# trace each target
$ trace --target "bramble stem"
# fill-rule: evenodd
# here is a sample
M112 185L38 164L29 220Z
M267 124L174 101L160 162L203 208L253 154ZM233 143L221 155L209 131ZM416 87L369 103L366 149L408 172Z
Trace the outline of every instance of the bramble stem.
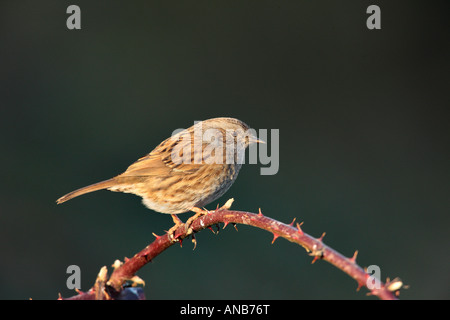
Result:
M326 245L322 241L324 234L319 238L315 238L302 231L301 224L294 225L294 221L288 225L268 217L264 216L261 212L258 214L247 212L237 211L220 208L196 219L190 226L189 231L182 225L174 231L172 239L167 233L161 236L156 236L156 239L141 251L134 256L115 268L106 284L106 286L117 292L121 291L125 282L132 280L136 273L145 265L165 250L179 241L181 241L192 234L220 223L243 224L259 228L271 232L274 236L272 243L280 236L290 241L298 244L305 248L309 255L313 256L313 264L317 259L325 260L344 272L357 281L358 285L358 289L364 286L369 290L369 294L377 296L381 299L388 300L392 300L397 299L396 295L389 289L397 288L400 281L383 283L381 281L379 288L368 288L367 281L370 275L356 263L356 251L354 256L350 258L343 256L338 252ZM89 292L80 294L68 299L81 299L80 295L92 295L92 288Z

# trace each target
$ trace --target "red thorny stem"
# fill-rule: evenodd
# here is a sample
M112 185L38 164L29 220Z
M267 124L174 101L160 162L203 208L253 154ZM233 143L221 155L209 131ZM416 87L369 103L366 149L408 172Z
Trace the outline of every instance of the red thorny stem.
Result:
M346 257L323 243L324 232L320 238L315 238L302 231L301 224L296 223L294 227L295 218L291 224L285 224L263 215L260 210L258 214L224 209L225 206L196 219L191 225L191 231L187 232L182 224L174 233L172 239L167 233L161 236L156 236L155 240L142 250L131 258L125 260L123 264L115 264L113 272L105 286L117 292L121 291L125 282L136 279L141 280L134 275L145 265L166 249L188 237L192 234L220 223L229 224L243 224L259 228L270 232L274 235L272 243L280 236L305 248L313 258L312 263L320 259L328 262L344 272L357 281L359 287L367 287L369 294L377 296L384 300L392 300L397 299L396 294L403 284L398 278L385 283L379 282L378 289L368 285L369 274L356 263L357 250L351 258ZM86 293L82 292L68 299L94 299L100 296L95 294L95 286ZM103 298L111 297L107 294Z

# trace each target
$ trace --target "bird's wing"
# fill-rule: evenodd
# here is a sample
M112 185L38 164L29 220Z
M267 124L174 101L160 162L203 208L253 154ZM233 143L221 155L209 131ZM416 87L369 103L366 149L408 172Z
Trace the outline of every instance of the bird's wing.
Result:
M128 168L121 176L123 177L138 176L162 176L180 174L189 174L197 172L202 165L194 162L192 154L194 154L192 144L186 139L179 139L172 137L164 141L149 154L141 158L131 165Z

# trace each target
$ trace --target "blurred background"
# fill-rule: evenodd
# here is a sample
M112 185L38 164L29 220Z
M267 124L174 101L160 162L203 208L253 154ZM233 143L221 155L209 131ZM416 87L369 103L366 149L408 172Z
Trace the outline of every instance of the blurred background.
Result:
M244 166L235 184L219 202L235 197L234 209L256 212L260 206L264 214L283 222L304 221L303 231L317 237L326 232L324 242L348 257L357 249L360 266L379 265L382 279L399 277L411 287L400 294L403 299L450 299L449 175L449 1L436 1L154 1L2 1L0 5L0 256L0 299L54 299L75 294L66 288L67 266L74 264L81 268L82 291L90 289L100 268L135 254L172 225L171 217L147 210L135 195L99 191L57 206L54 200L72 190L119 174L178 128L190 127L194 121L220 116L237 117L256 129L280 129L280 169L275 176L260 176L260 164ZM207 230L198 234L196 251L188 240L165 251L137 274L146 281L146 299L366 299L366 290L356 291L356 281L324 261L313 264L303 248L280 238L272 245L272 234L242 225L237 232L230 226L216 235ZM381 30L368 30L366 8L373 3L381 7ZM81 8L81 30L68 30L66 8L73 3ZM186 221L190 213L179 216Z

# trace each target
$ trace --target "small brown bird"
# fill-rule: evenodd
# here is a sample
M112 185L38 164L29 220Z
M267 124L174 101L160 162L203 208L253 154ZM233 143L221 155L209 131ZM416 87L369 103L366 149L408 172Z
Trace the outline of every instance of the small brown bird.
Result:
M236 179L243 162L245 149L252 143L263 142L250 132L248 126L238 119L222 117L201 121L161 142L155 149L129 166L125 172L113 178L78 189L63 196L56 201L59 204L81 195L98 190L105 189L138 195L143 198L143 204L149 208L160 213L171 214L176 224L182 223L175 215L189 211L200 213L204 210L199 209L219 198L229 189Z

